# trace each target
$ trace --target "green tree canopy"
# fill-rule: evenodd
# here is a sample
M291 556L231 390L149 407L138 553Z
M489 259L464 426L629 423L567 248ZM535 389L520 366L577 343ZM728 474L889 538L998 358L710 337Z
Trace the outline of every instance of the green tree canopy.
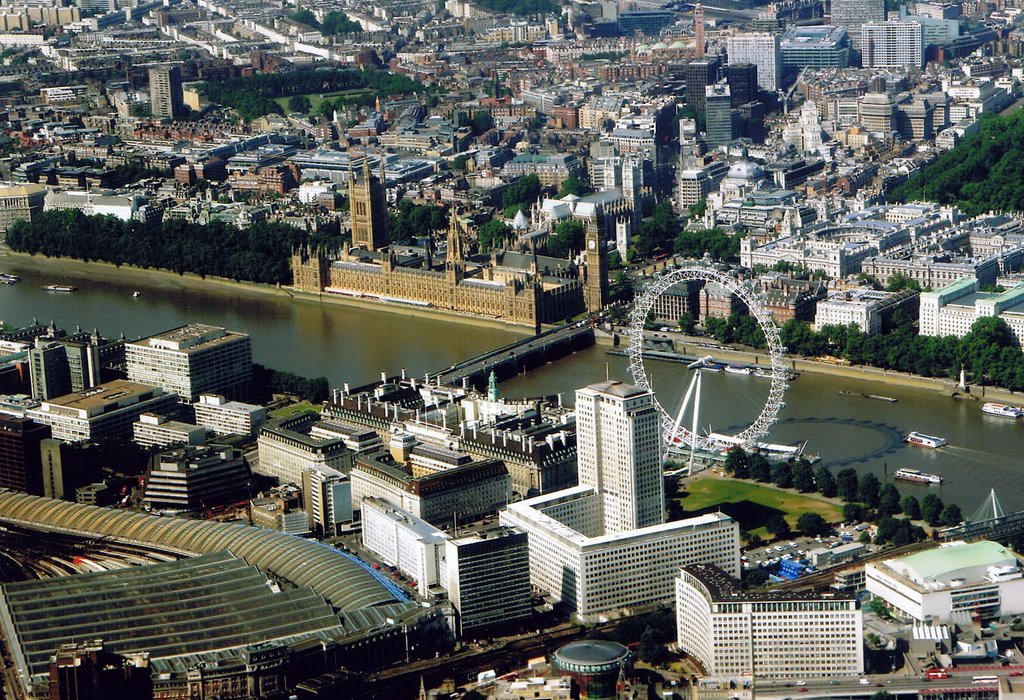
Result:
M585 225L579 221L570 219L561 222L557 225L554 232L547 237L546 249L549 255L560 258L567 258L583 250L585 235Z
M562 183L557 195L558 199L569 195L573 195L582 197L593 192L593 188L585 181L575 176L568 176Z
M779 461L771 464L771 481L777 486L781 488L789 488L793 487L793 469L791 463Z
M288 107L289 111L294 112L307 113L311 108L311 101L306 95L294 95L288 99Z
M796 461L793 465L792 469L793 477L793 484L796 489L803 493L809 493L817 490L814 475L814 470L807 460L802 459Z
M858 500L870 507L874 508L878 506L880 495L880 482L877 476L869 472L860 475L858 479Z
M674 243L674 251L683 256L693 258L702 258L706 253L714 260L722 262L731 262L739 260L740 242L742 235L731 235L718 228L699 230L682 230L676 237Z
M934 494L926 494L921 502L921 512L922 516L930 525L935 526L941 524L941 516L944 505L941 499Z
M282 109L274 98L357 90L363 89L362 98L372 104L376 95L383 96L422 93L427 90L423 84L404 75L375 69L312 69L259 74L203 83L199 88L210 101L234 109L246 122L270 113L279 113ZM338 104L325 99L318 109L327 115Z
M528 209L537 200L542 190L539 178L535 173L515 179L502 193L502 205L505 209L505 214L510 218L520 209Z
M290 284L292 280L290 265L293 251L300 247L337 251L342 241L336 229L310 232L280 223L261 222L243 229L221 221L197 225L177 218L158 222L122 221L113 217L87 216L76 210L53 211L37 214L31 222L18 221L8 229L7 241L12 250L51 257L69 257L87 261L98 260L120 266L125 264L143 268L161 268L178 272L273 284Z
M921 508L918 499L912 495L907 495L902 497L900 504L902 512L907 515L907 517L913 520L917 520L921 518Z
M320 26L320 30L324 35L331 36L343 34L354 33L362 31L362 27L359 23L352 20L344 13L339 11L333 11L325 14L324 19Z
M771 464L760 452L756 452L749 455L748 460L748 467L751 478L762 483L766 483L771 481Z
M666 200L657 205L652 215L642 220L639 232L636 238L636 249L643 256L648 257L659 250L667 252L672 252L673 244L679 229L679 222L674 212L670 201Z
M990 210L1003 211L1019 211L1024 209L1024 116L1018 111L1007 117L985 116L979 121L979 131L966 137L953 149L946 152L920 170L908 181L893 189L889 195L890 201L907 201L924 200L956 205L970 217Z
M857 501L858 479L857 474L855 470L851 468L846 468L839 471L836 475L837 488L838 496L845 501Z
M743 448L737 446L728 451L724 465L725 470L738 478L749 478L749 455Z
M964 520L959 506L952 503L948 503L943 508L940 514L940 524L947 526L953 526L958 525Z
M823 496L831 498L837 496L837 487L835 479L827 467L823 466L819 466L815 471L815 480L818 490Z
M820 514L815 512L805 512L800 515L797 521L797 529L806 536L814 537L824 535L830 531L830 526Z
M783 516L777 513L773 513L766 518L765 527L768 532L774 536L781 539L789 536L791 532L790 526Z
M478 232L478 237L481 250L485 252L494 249L503 247L512 233L512 228L497 219L491 219L479 227Z

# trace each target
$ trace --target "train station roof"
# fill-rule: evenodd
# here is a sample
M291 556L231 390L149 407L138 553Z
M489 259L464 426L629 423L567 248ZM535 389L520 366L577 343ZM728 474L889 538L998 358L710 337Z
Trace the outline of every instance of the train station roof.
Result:
M23 681L38 682L46 677L50 658L61 645L88 639L102 639L106 650L118 653L147 652L151 659L201 655L272 641L292 641L305 638L340 639L348 633L337 612L308 587L281 587L268 581L267 576L225 550L171 562L48 579L3 584L0 618Z
M0 522L9 522L30 528L145 545L189 555L197 555L228 551L264 572L298 586L308 586L334 607L345 613L385 604L409 601L373 573L332 547L279 532L240 524L172 518L79 504L0 489Z

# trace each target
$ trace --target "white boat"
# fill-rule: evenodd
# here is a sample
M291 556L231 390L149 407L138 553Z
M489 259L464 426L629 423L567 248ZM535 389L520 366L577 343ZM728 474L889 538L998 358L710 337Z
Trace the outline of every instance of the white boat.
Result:
M70 285L66 285L51 284L42 288L47 291L62 292L72 292L77 291L78 287Z
M989 402L982 405L981 410L984 414L1015 419L1024 415L1024 411L1017 407L999 403Z
M19 275L8 273L0 273L0 284L12 285L22 281Z
M723 368L725 372L733 374L749 376L753 373L753 369L749 367L744 367L732 365L727 365Z
M141 294L139 291L135 291L131 294L133 298L137 298L141 296Z
M894 474L894 479L908 482L934 484L940 484L944 481L941 476L920 471L915 469L905 468L900 468Z
M915 431L911 431L904 441L910 444L931 448L938 448L943 446L947 443L944 438L928 435Z

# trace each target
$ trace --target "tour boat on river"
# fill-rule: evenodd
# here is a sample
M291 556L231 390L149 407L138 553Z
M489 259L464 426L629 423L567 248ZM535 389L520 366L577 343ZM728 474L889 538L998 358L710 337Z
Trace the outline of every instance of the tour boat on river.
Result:
M1014 419L1021 417L1024 413L1021 408L999 403L989 402L982 405L981 410L984 414Z
M909 468L900 468L894 474L894 479L904 481L915 483L936 484L940 484L944 481L941 476L933 474L922 472L918 470Z
M904 440L909 444L931 448L938 448L946 445L946 440L943 438L924 434L916 431L911 431Z

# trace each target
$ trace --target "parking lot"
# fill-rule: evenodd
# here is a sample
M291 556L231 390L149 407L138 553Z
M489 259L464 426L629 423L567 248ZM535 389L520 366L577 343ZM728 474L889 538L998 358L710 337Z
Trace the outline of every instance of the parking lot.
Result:
M863 531L867 530L867 524L858 525L848 524L837 528L834 535L813 538L804 536L797 536L769 544L745 549L741 557L741 564L744 571L760 568L773 573L783 566L783 561L801 562L808 565L807 572L815 571L810 553L816 549L834 549L842 545L857 541ZM872 550L869 544L868 551Z

